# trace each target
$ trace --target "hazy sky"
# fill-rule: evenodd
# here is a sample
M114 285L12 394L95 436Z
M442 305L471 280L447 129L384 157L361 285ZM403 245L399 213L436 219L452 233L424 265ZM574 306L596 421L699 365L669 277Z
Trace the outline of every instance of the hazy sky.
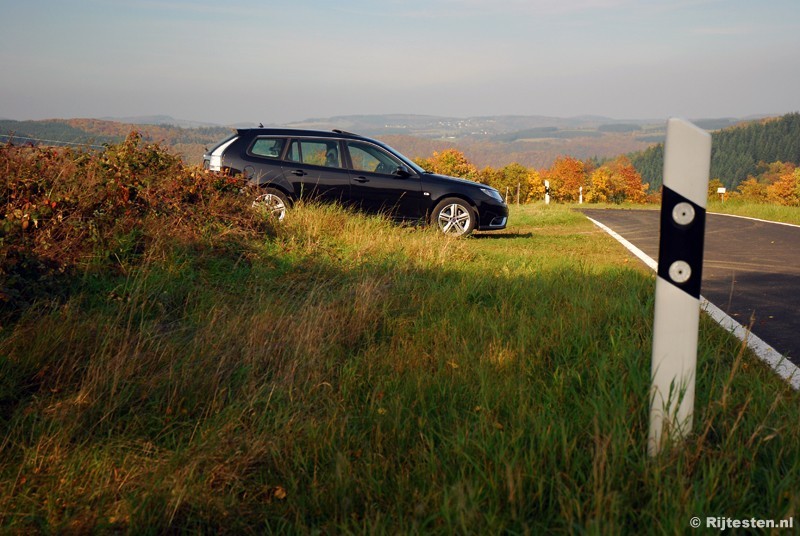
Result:
M0 0L0 118L27 119L167 114L177 118L228 124L243 121L271 123L347 114L402 113L465 116L508 114L563 116L590 114L619 118L718 117L800 111L800 0L273 0L157 1L111 0Z

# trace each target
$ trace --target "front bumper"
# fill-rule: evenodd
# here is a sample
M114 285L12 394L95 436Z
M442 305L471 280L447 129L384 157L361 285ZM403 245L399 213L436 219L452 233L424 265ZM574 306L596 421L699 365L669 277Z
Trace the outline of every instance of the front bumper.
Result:
M508 210L506 206L501 207L494 207L490 210L485 210L480 216L478 230L484 231L501 230L507 227L508 215Z

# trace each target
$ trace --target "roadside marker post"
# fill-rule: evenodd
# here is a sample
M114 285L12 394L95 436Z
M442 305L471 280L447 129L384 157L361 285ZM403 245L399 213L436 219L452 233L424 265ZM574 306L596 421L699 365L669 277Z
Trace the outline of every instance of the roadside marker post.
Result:
M694 405L703 251L711 149L711 135L687 121L673 118L668 121L665 148L658 265L655 295L655 305L651 370L652 384L650 394L650 425L648 441L648 455L657 456L669 439L682 439L691 431Z
M545 186L545 204L549 205L550 201L550 185L549 180L545 180L544 182Z

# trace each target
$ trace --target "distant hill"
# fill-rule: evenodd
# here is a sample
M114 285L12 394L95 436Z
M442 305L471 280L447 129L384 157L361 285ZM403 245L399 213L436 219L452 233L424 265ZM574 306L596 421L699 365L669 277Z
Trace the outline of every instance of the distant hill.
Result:
M568 118L511 115L470 117L466 118L405 114L384 114L380 115L346 115L323 118L313 118L284 125L270 124L265 120L264 125L327 130L337 128L377 138L386 142L412 158L431 156L432 152L454 147L463 152L476 167L502 167L513 162L535 168L549 167L557 157L567 155L582 159L608 159L623 154L634 153L640 166L653 172L645 177L653 184L660 184L660 166L646 150L665 138L665 121L649 119L620 120L601 116L581 116ZM228 135L233 128L177 119L164 115L121 118L117 121L94 119L65 119L37 121L0 120L0 142L13 138L20 143L28 142L55 145L95 145L120 142L132 130L140 130L146 141L159 142L172 147L190 164L199 163L204 149ZM711 130L738 124L739 118L695 119L696 124ZM251 127L256 125L247 123L234 127Z
M520 139L522 135L515 138L514 134L545 129L552 132L569 131L595 131L603 125L630 124L641 126L656 123L652 120L628 120L622 121L610 118L597 116L582 116L567 118L513 115L494 116L454 117L401 114L383 114L379 115L349 115L324 118L315 118L289 123L285 125L294 128L309 128L327 130L338 128L371 136L401 134L436 139L487 138L505 136L501 141L508 139Z
M0 142L12 141L19 144L27 143L53 145L96 145L116 141L116 138L105 135L91 134L84 129L73 126L66 121L60 120L30 121L5 120L0 120Z
M104 144L121 142L133 130L139 131L145 141L162 143L173 148L188 163L196 164L200 162L205 147L218 141L231 133L231 127L207 126L190 128L162 125L137 124L95 119L59 119L57 120L26 121L0 120L0 142L31 143L37 145L99 147Z
M453 147L464 153L468 160L480 168L487 166L501 167L513 162L534 168L548 167L557 157L568 154L580 158L608 158L643 149L664 138L664 122L652 120L621 120L598 116L583 116L568 118L512 115L494 116L479 116L463 118L425 115L385 114L380 115L351 115L309 119L287 124L293 128L306 128L326 130L337 128L377 138L391 145L412 158L429 157L434 152ZM627 125L617 130L614 125Z
M168 115L151 115L149 116L115 117L107 117L99 118L102 120L127 124L144 125L154 125L173 126L183 128L215 127L220 126L215 124L206 122L201 122L174 118Z
M358 115L311 119L285 126L326 130L337 128L379 138L411 157L429 157L433 151L454 147L462 151L478 167L501 167L514 161L529 167L546 167L559 156L569 154L579 158L610 157L648 147L653 142L638 138L664 130L662 125L653 126L641 121L636 130L628 129L622 133L606 128L605 132L598 130L602 126L620 123L631 125L630 121L622 122L602 117L556 118L540 116L502 116L463 118L397 114L393 115ZM43 121L0 121L0 142L12 136L16 141L57 145L99 145L119 142L132 130L139 130L146 140L164 143L175 148L188 163L199 163L204 148L227 136L232 131L230 127L210 126L188 128L171 125L172 118L165 116L131 118L138 123L91 119L47 120Z
M800 166L800 113L791 113L781 117L763 119L736 124L712 133L712 151L710 177L720 179L727 189L732 190L749 177L758 174L759 164L779 161ZM650 184L651 191L657 190L663 182L663 142L642 151L628 155L632 163L642 175L644 181ZM701 127L718 126L721 120L708 120L695 122Z

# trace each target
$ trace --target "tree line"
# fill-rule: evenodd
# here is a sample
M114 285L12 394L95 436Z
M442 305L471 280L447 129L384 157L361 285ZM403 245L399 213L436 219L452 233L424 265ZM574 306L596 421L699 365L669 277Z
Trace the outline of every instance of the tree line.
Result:
M582 160L569 156L560 157L548 168L542 169L528 168L515 162L499 168L486 167L480 170L474 165L457 149L450 148L439 152L434 151L432 157L415 159L416 163L428 171L445 175L465 178L486 184L498 190L509 203L526 203L545 199L545 183L549 183L549 195L554 202L576 202L582 199L585 203L660 203L660 187L654 192L628 157L624 155L602 163L595 159ZM726 197L757 203L766 203L800 207L800 167L790 162L778 162L767 164L761 163L756 168L756 172L730 191L718 177L709 181L708 198L715 198L719 188L726 187Z
M499 168L485 167L479 171L459 150L451 148L440 152L434 152L431 157L414 159L417 164L431 172L474 180L496 188L510 202L525 203L545 199L545 180L549 185L549 193L552 200L559 202L576 202L582 198L585 202L634 203L648 202L648 186L626 156L621 156L602 164L593 159L584 161L570 156L561 156L548 168L540 170L529 168L515 162Z
M603 161L594 158L582 160L569 156L559 156L549 168L539 169L526 167L516 162L498 168L486 167L480 170L455 148L435 151L431 157L414 159L418 164L432 172L474 180L494 187L510 202L524 203L544 199L546 180L549 184L550 198L557 202L575 202L581 199L588 203L660 203L663 165L663 143L643 151ZM713 134L709 197L716 196L719 188L726 188L726 197L750 202L800 206L800 113L792 113L785 116L728 128Z
M784 163L800 166L800 113L795 112L776 118L767 119L728 128L713 133L710 177L719 181L728 190L737 190L740 184L752 178L760 181L759 176L765 173L773 163ZM631 161L646 182L650 184L651 190L659 189L663 181L663 151L664 147L663 143L629 155ZM765 177L762 183L767 184L771 177Z

